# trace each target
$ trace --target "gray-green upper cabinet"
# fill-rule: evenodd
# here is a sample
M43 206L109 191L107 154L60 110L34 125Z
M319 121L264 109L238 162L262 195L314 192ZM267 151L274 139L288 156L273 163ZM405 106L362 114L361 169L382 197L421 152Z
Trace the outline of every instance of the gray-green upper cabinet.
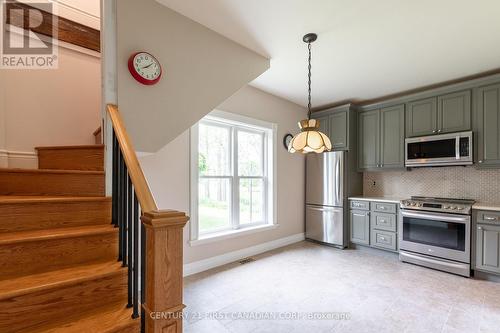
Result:
M406 106L406 137L414 137L465 131L471 130L471 91L467 90L454 93L452 93L410 102Z
M477 154L477 160L480 167L500 167L500 84L495 84L476 89L475 94L476 98L475 123L475 129L477 136L477 144L476 148Z
M433 97L433 98L424 99L410 102L406 104L406 137L415 137L435 134L438 130L437 115L437 98Z
M471 91L469 90L438 96L438 133L449 133L453 132L466 131L471 129Z
M358 116L358 170L377 169L383 169L404 168L404 143L405 135L404 130L405 108L404 104L375 110L360 112Z
M405 135L404 131L405 117L405 113L404 104L392 107L384 108L380 110L380 121L381 125L380 130L380 167L385 168L404 168L405 157L404 154L404 143Z
M344 111L340 111L333 114L328 117L329 125L329 137L332 143L333 150L342 150L348 148L348 132L347 134L348 126L348 111L346 110Z
M374 110L372 111L360 112L358 115L358 169L369 169L378 168L380 165L380 155L379 151L380 137L380 110Z
M324 116L326 117L321 117L316 119L320 122L320 125L319 130L324 133L324 134L329 135L329 123L328 116Z
M312 116L320 121L320 130L328 136L332 143L332 149L337 151L340 150L349 150L356 147L351 147L351 145L355 145L356 141L356 109L350 104L340 106L315 112Z

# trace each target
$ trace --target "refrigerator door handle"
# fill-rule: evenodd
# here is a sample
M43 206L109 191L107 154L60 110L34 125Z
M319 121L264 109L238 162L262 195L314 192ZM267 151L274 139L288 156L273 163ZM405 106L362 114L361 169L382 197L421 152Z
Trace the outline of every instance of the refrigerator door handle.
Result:
M336 168L335 167L336 173L336 198L335 202L338 203L340 202L341 188L340 183L341 185L340 176L340 159L337 159Z

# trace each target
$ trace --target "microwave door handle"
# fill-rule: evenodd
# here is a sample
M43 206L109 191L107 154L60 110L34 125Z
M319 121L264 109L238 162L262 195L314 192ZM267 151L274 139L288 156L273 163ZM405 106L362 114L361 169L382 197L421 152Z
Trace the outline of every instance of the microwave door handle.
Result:
M456 159L459 160L460 158L460 136L457 136L456 139L455 147L456 153Z

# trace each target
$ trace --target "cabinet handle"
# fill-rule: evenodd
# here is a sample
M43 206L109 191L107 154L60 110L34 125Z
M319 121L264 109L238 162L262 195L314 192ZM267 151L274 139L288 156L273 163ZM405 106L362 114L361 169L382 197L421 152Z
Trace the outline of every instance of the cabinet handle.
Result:
M437 131L438 130L433 130L432 133L436 133Z
M478 230L482 230L482 227L478 226L477 228Z
M441 133L443 131L440 129L439 128L438 133Z
M483 160L479 160L480 165L482 162L483 164Z
M483 216L484 220L492 221L496 221L498 219L495 217L484 216L484 218Z
M385 237L380 237L381 240L385 241L386 240Z

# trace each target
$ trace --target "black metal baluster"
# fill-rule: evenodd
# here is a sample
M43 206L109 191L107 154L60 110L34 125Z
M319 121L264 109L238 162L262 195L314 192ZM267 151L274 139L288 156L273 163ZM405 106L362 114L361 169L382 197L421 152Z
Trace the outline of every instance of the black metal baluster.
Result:
M128 230L127 228L128 234L128 302L127 307L129 308L133 306L132 284L133 272L133 267L135 264L133 261L133 253L135 250L133 247L133 237L134 239L133 230L133 225L135 222L135 217L136 213L135 208L135 202L137 201L135 193L135 190L132 185L130 177L129 178L129 201L128 206L129 210L128 221ZM135 210L132 213L132 208Z
M126 231L127 225L127 193L128 187L127 189L128 183L127 169L122 154L121 165L121 185L122 191L121 195L122 207L121 220L122 218L121 224L122 226L120 230L121 240L120 244L121 248L123 267L125 267L127 251L126 245L127 229Z
M116 227L118 227L117 207L118 193L118 175L117 171L118 165L118 152L119 148L118 143L115 133L113 129L113 133L112 162L112 223Z
M134 236L133 237L134 246L133 257L133 280L132 278L133 284L133 311L132 318L138 318L139 316L138 308L139 298L139 284L138 286L139 278L138 252L139 248L139 230L138 226L139 226L138 216L137 212L139 211L137 199L134 202L134 211L133 232Z
M141 305L145 303L146 299L145 284L146 283L145 278L146 256L146 231L144 226L141 221L141 232L140 236L141 248L141 259L140 263L141 267ZM145 312L142 306L141 307L141 332L145 332Z
M120 149L118 152L117 175L117 214L117 221L119 229L119 252L118 261L123 261L122 242L122 237L123 219L122 214L123 216L123 199L122 201L123 195L122 171L123 157Z

